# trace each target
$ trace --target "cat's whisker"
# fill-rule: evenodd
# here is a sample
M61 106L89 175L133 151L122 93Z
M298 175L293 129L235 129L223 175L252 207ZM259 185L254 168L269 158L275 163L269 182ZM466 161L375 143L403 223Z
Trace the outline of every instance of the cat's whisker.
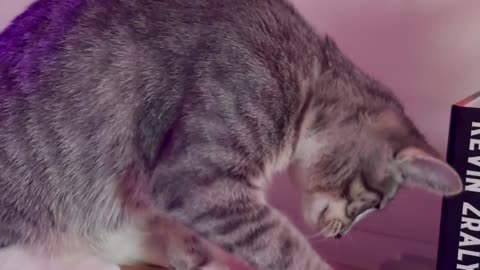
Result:
M315 243L324 242L329 240L332 239L327 237L323 237L321 238L312 238L314 239L309 238L309 240L311 240L315 242ZM320 237L320 235L318 236Z
M320 236L321 236L322 232L322 231L315 233L311 235L307 235L307 237L306 235L307 239L314 239Z
M320 236L326 232L326 230L328 230L332 223L331 221L327 223L326 226L325 226L318 232L311 235L307 236L307 239L310 239L315 238L319 236Z
M348 234L345 235L348 240L349 238L350 243L355 244L356 244L354 240L352 235Z
M325 237L321 239L316 238L319 237L325 234L325 232L331 229L332 224L334 224L333 220L327 223L327 224L321 231L309 236L307 236L307 239L311 240L315 240L315 242L323 242L328 240L331 238Z

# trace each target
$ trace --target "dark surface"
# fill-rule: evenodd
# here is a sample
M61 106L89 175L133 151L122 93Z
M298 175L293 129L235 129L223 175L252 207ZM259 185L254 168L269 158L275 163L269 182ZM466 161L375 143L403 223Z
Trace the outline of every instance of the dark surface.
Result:
M460 195L452 198L445 199L443 203L438 256L437 265L437 270L450 270L457 269L457 256L459 247L462 212L462 207L464 202L468 202L476 208L480 208L480 194L471 192L465 192ZM480 156L480 150L469 151L469 144L472 121L480 121L480 110L475 108L471 108L452 106L451 121L447 158L448 162L453 166L465 182L466 170L479 171L480 168L468 163L468 157ZM466 255L461 264L467 265L474 264L479 262L478 258L474 258ZM467 246L467 250L478 252L480 248L479 246ZM465 231L470 235L476 237L480 237L480 232ZM475 218L474 214L469 211L468 218ZM474 138L479 139L478 135Z

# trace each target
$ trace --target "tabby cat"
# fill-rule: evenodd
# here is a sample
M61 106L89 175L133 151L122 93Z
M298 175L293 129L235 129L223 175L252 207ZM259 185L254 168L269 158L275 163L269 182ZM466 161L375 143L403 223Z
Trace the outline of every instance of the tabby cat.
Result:
M302 194L305 220L326 237L341 237L365 214L385 207L401 187L408 186L448 196L461 192L462 186L458 175L440 157L405 114L401 104L388 89L355 66L339 49L330 37L317 34L288 2L280 0L39 0L33 4L0 35L0 245L3 249L18 248L51 256L72 252L85 252L102 256L119 264L141 262L169 266L175 270L217 269L210 244L217 246L260 270L323 270L332 269L314 251L305 238L278 212L268 205L264 196L273 173L289 168Z

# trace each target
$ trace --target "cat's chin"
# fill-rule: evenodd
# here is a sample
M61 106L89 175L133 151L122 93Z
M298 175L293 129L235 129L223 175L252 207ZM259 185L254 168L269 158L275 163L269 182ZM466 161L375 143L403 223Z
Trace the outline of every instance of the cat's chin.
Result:
M373 208L365 211L356 218L341 234L336 236L336 238L341 238L346 235L352 230L354 226L364 218L372 213L377 211L378 210Z
M362 214L358 215L356 219L352 221L348 221L341 218L336 218L320 222L320 225L316 225L309 228L318 231L314 234L314 237L319 237L327 239L331 238L340 239L349 233L353 229L355 225L367 216L377 211L377 209L373 208L365 211Z

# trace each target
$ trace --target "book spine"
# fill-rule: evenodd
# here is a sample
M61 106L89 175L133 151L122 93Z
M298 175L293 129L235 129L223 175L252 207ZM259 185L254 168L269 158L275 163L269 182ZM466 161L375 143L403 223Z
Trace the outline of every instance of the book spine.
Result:
M437 264L437 270L448 270L465 269L469 270L480 269L480 109L476 108L469 108L457 106L453 106L451 112L450 126L447 153L447 161L458 173L462 178L464 185L464 192L457 196L443 199L440 230Z

